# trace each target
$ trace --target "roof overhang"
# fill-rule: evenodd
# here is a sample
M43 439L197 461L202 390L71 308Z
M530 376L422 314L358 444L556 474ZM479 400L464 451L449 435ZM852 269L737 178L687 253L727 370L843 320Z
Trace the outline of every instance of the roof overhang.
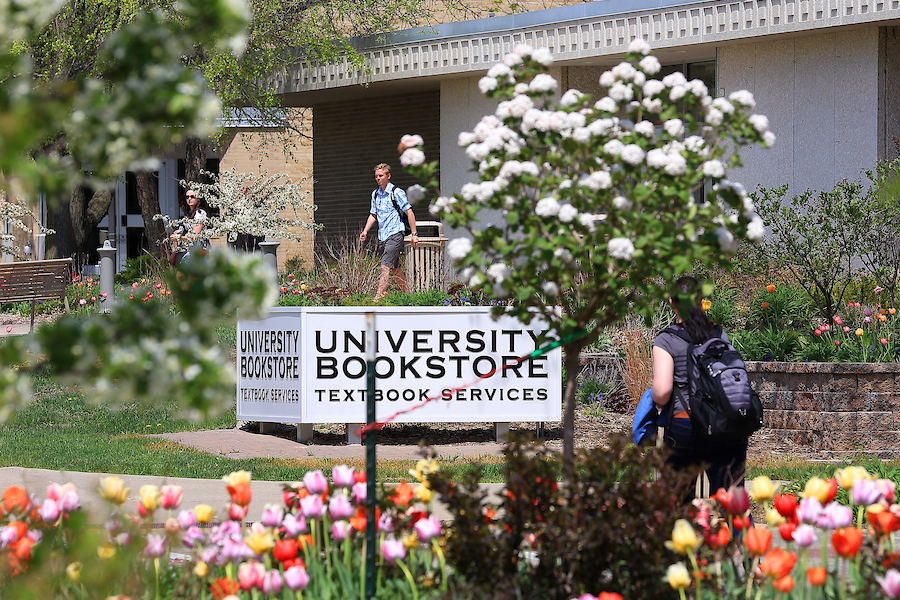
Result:
M550 48L558 65L611 65L622 59L631 40L641 37L650 43L655 55L665 64L714 58L716 46L750 41L766 36L784 36L816 33L829 28L900 24L900 3L896 0L746 0L686 2L682 0L599 0L592 2L552 9L399 31L384 35L351 39L351 44L364 57L367 68L359 68L347 60L328 64L296 63L285 76L272 80L276 93L283 95L286 105L309 106L334 100L438 88L442 79L483 74L519 44Z

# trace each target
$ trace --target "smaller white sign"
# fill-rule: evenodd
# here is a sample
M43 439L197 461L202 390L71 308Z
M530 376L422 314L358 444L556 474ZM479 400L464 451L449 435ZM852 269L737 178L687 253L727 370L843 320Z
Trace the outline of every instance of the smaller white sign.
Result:
M526 326L510 316L492 320L489 307L377 307L373 309L346 307L304 307L274 310L264 321L238 321L238 419L245 420L314 423L365 422L367 393L366 312L375 312L375 335L376 419L382 421L390 418L402 422L458 422L559 421L561 417L561 350L557 350L523 359L539 347L540 322Z

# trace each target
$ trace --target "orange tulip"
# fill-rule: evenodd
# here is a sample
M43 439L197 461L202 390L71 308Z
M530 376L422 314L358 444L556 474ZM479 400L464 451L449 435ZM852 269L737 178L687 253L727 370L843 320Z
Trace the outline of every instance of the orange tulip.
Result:
M769 551L765 556L760 566L763 573L767 576L773 579L778 580L788 576L796 563L797 559L796 553L789 552L779 546Z
M31 549L35 542L30 537L23 537L16 542L13 547L13 551L16 558L21 561L26 561L31 559Z
M226 488L231 497L233 503L242 506L247 506L250 504L252 497L251 487L249 482L240 482L233 485L226 486Z
M30 503L30 500L26 489L20 486L11 485L3 492L2 499L2 506L6 513L12 512L21 513L26 511Z
M761 308L765 309L769 308L769 303L767 302L762 302L761 304Z
M773 581L772 586L777 590L781 592L786 594L790 592L793 588L795 584L793 577L789 575Z
M717 532L710 532L705 538L705 543L712 549L723 547L731 540L731 532L728 527L722 525Z
M892 307L893 308L889 308L888 311L890 315L894 315L897 313L897 309Z
M888 534L900 530L900 520L891 512L886 510L876 512L870 511L867 512L867 519L869 523L878 534Z
M240 586L235 580L228 577L222 577L224 578L215 579L210 586L210 590L214 598L219 600L227 596L235 594L240 590Z
M771 284L767 285L766 289L768 293L774 293L776 289L776 287L774 284Z
M597 598L597 600L623 600L623 598L620 594L616 593L605 592L601 592Z
M812 587L820 587L824 585L827 579L827 570L823 567L812 567L807 570L807 579Z
M863 535L862 531L854 527L848 527L835 530L832 535L832 546L839 556L846 558L854 558L858 552L863 542Z
M756 557L762 556L768 551L771 546L772 540L772 534L767 528L749 527L746 532L744 541L746 546L750 552L751 556Z
M405 482L402 482L395 487L392 492L391 495L396 505L408 505L414 499L414 488L409 484Z

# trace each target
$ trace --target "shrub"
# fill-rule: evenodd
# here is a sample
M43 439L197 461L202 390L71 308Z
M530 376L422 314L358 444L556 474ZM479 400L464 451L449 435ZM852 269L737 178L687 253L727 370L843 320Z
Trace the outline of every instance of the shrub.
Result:
M762 330L746 330L733 332L733 344L745 360L754 361L792 361L802 346L800 340L800 335L797 331L769 328Z
M505 450L507 490L499 504L490 503L478 486L478 472L455 482L439 472L429 480L453 516L447 543L447 559L459 574L452 583L458 596L476 598L569 599L586 592L596 594L603 590L620 593L625 598L669 597L671 592L663 577L662 563L667 552L661 543L682 511L679 493L689 483L684 476L664 468L662 456L655 449L645 453L622 437L611 438L609 447L578 451L564 486L556 485L563 468L558 455L544 448L527 445L520 439L511 441Z
M739 328L741 320L741 315L737 304L739 293L736 288L721 280L718 281L714 290L708 299L711 303L707 315L709 319L729 330Z
M788 286L779 286L772 284L766 289L760 290L751 301L746 324L748 329L776 329L780 330L789 329L805 331L815 310L810 300L801 290Z

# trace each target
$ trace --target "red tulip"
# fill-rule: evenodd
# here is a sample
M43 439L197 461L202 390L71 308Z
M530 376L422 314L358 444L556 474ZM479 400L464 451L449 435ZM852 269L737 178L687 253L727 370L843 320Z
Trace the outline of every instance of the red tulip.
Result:
M807 570L807 579L812 587L820 587L824 585L827 579L827 570L823 567L812 567Z
M762 556L768 551L771 546L772 540L772 534L768 529L764 528L751 527L746 530L744 541L746 546L750 552L751 556L756 557Z
M773 500L773 505L779 514L786 518L792 517L795 514L798 503L797 497L793 494L777 494Z
M794 532L796 530L797 524L790 522L779 524L779 531L781 538L785 541L792 541Z
M889 534L900 529L900 520L891 512L887 510L876 512L867 512L867 519L869 523L878 534Z
M774 581L772 584L775 589L781 592L786 594L790 592L793 588L795 584L794 578L789 575Z
M777 580L788 576L796 563L797 559L796 553L789 552L782 548L776 547L769 551L765 556L760 566L762 572L771 578Z
M284 563L286 561L291 560L297 557L299 550L296 540L292 539L276 540L273 550L273 557L280 562Z
M832 546L839 556L846 558L854 558L862 545L863 535L862 531L854 527L840 528L832 533Z

